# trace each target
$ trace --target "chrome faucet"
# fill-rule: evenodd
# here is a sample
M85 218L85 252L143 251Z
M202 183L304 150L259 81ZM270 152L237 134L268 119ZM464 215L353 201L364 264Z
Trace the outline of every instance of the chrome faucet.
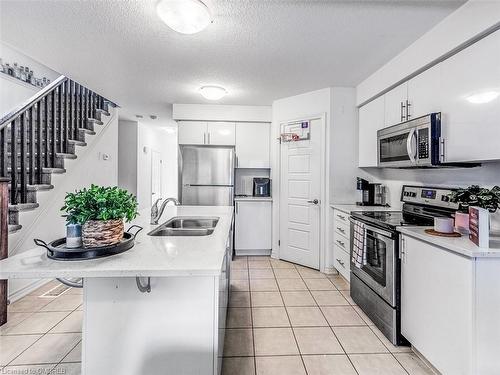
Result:
M158 224L158 221L162 215L165 208L168 203L172 201L176 207L177 206L181 204L180 203L176 198L167 198L162 204L158 210L158 203L163 199L161 198L155 202L151 209L151 219L150 224L154 225Z

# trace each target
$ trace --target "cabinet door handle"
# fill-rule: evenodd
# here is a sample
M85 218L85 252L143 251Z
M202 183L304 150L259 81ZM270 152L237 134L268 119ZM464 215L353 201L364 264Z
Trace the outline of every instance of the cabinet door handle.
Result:
M207 137L208 141L207 144L211 144L210 137L211 133L209 132L207 133Z
M206 133L204 133L203 140L203 144L207 144L206 141Z
M400 116L401 114L401 122L405 121L405 109L406 107L403 101L401 101Z
M406 120L410 120L411 114L410 115L410 110L411 104L409 100L406 100Z
M239 165L239 160L237 154L235 158L236 158L236 167L240 166Z
M336 257L336 261L344 268L345 268L345 263L341 260L337 258Z
M345 234L345 230L343 228L337 227L337 230L343 234Z
M238 214L238 210L239 206L238 208L238 202L235 202L235 210L236 214Z
M341 246L345 248L345 243L343 241L337 240L335 241Z

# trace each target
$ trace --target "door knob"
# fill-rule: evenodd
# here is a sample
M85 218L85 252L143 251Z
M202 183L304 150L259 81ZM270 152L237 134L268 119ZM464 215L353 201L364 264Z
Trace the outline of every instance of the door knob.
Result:
M319 202L319 200L317 199L313 199L315 200L309 200L306 202L311 203L317 205Z

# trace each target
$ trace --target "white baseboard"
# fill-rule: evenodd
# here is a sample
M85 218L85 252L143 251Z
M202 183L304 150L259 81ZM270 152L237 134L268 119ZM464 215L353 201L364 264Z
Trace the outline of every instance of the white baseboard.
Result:
M271 254L271 249L251 249L239 250L235 249L235 252L236 256L270 256Z
M51 279L38 279L22 287L18 288L14 291L8 296L9 303L12 303L18 300L27 295L38 288L51 281L53 280ZM10 284L11 280L9 280Z

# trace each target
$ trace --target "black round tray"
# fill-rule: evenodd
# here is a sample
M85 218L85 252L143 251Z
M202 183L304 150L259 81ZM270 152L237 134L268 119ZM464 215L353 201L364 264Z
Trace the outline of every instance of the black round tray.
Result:
M62 260L66 261L92 259L110 256L124 252L128 250L134 246L134 241L136 236L143 228L137 225L132 225L124 234L122 239L119 243L100 247L88 248L83 247L79 248L66 248L66 238L62 238L52 241L48 245L45 241L38 239L34 239L35 244L47 249L47 257L56 260ZM134 228L136 229L133 233L129 232Z

